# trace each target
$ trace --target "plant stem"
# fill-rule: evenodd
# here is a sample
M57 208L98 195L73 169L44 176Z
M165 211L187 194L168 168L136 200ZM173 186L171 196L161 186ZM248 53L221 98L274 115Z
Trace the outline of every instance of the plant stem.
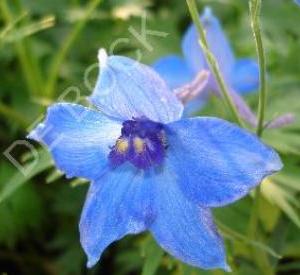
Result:
M220 90L225 101L238 124L242 127L244 127L244 123L240 117L238 111L230 94L228 90L224 79L219 68L217 61L214 56L212 52L210 51L206 37L205 30L200 19L195 0L186 0L192 19L195 25L199 35L199 42L204 52L204 54L209 65L210 69L214 76L218 84Z
M258 123L256 132L259 137L262 135L264 122L264 116L266 96L266 91L265 68L265 57L264 52L261 35L259 17L260 12L261 8L261 0L249 0L249 7L250 11L251 25L253 33L256 46L257 55L258 55L259 68L260 82L259 94L258 117ZM255 190L254 199L254 204L252 214L250 221L250 234L255 235L255 231L258 225L258 208L260 192L260 186Z
M76 40L78 36L86 24L88 20L92 13L96 8L101 1L102 0L91 0L88 5L84 14L80 21L78 22L77 23L73 29L66 38L64 42L58 52L53 59L51 64L50 67L48 79L46 86L45 95L51 99L54 95L56 86L60 68L68 52L71 48L73 44Z
M258 136L262 135L264 128L265 107L267 94L266 89L266 67L265 54L263 46L261 31L260 22L259 18L261 9L261 0L250 0L249 2L251 25L255 41L258 58L260 77L259 99L258 112L258 123L256 132Z
M39 68L37 63L34 59L32 55L26 42L26 39L22 39L21 41L17 41L14 43L23 74L28 87L29 92L33 95L38 95L41 90L42 83L43 83ZM0 9L3 17L7 25L13 24L14 20L12 15L7 4L7 0L0 0Z
M44 77L42 73L42 69L41 68L38 60L38 56L35 54L33 49L31 43L30 39L28 39L24 38L21 42L24 46L25 50L25 53L29 60L31 64L31 68L32 72L31 73L35 83L36 83L37 88L36 93L39 97L42 92L44 87ZM17 8L20 13L24 12L24 9L20 0L14 0L15 4ZM26 23L26 19L27 19L28 22L30 18L24 18Z
M266 105L266 64L261 32L260 22L259 18L261 9L261 0L249 0L250 17L251 21L251 26L254 37L258 59L259 66L260 84L259 93L258 116L258 123L256 131L257 136L260 137L262 136L264 128L264 121ZM249 237L253 239L259 239L259 203L261 194L260 193L260 187L257 187L254 194L254 202L249 224ZM261 251L258 251L257 249L251 248L254 260L260 269L263 274L274 274L274 271L267 255Z

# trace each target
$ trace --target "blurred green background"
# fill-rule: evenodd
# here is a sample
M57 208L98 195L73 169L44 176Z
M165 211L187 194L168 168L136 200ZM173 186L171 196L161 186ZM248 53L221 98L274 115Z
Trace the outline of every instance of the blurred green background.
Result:
M180 52L180 37L191 20L184 0L89 0L0 0L0 126L0 144L2 152L0 166L0 274L60 274L108 274L119 275L136 274L151 275L170 274L179 275L224 274L220 271L207 272L186 266L163 252L147 234L127 237L107 249L100 263L90 271L85 268L85 257L79 243L78 222L88 184L82 180L67 180L55 169L47 152L37 144L33 144L34 150L23 143L27 133L42 117L47 106L56 101L77 101L86 105L85 96L90 94L97 75L97 51L101 46L118 54L134 57L138 53L143 63L150 64L162 55ZM265 131L264 140L278 150L284 161L285 169L263 184L260 206L260 223L261 239L255 241L247 238L247 227L252 205L251 197L215 212L217 223L226 240L229 262L233 269L233 274L247 275L263 274L255 265L251 255L253 248L266 252L276 274L300 274L300 231L299 206L300 172L300 9L290 0L263 0L262 20L267 60L269 97L267 109L267 120L289 111L296 115L296 122L286 128ZM255 46L251 31L247 0L198 0L200 9L209 4L220 19L237 55L255 57ZM228 118L227 112L217 98L212 98L200 113ZM145 13L147 29L167 33L162 36L147 35L147 45L133 35L132 30L141 31L141 18ZM27 172L25 177L6 157L8 152ZM257 93L246 98L255 111L257 107Z

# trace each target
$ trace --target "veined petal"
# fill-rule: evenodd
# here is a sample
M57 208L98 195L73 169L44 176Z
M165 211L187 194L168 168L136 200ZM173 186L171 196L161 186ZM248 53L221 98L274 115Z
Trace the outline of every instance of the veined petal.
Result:
M109 147L113 145L121 132L121 124L108 118L99 112L87 108L79 105L66 103L59 103L49 107L45 121L37 126L27 137L43 143L48 147L54 159L56 166L65 173L67 177L82 177L91 180L97 179L102 172L103 168L107 163L107 159L110 149Z
M111 56L104 58L103 50L100 50L100 72L94 92L90 98L92 102L105 113L110 116L125 120L132 119L132 117L146 117L154 121L166 123L177 120L181 117L183 109L182 103L175 96L166 84L164 80L151 68L127 57L117 56Z
M211 213L209 209L200 207L187 199L179 188L177 174L182 171L172 170L164 166L164 170L156 176L155 183L158 190L155 200L155 207L157 216L150 229L154 237L163 249L180 260L190 265L206 269L221 268L228 271L230 269L226 263L223 241L219 234L213 222Z
M251 92L257 90L259 86L259 69L258 65L256 61L252 59L248 59L244 58L246 59L241 59L236 62L233 68L231 75L231 83L233 88L237 91L242 94Z
M207 6L201 16L201 20L206 31L206 36L209 47L212 52L216 58L218 62L221 71L226 81L230 81L231 71L235 63L235 58L228 40L224 32L223 31L218 19L213 15L212 10ZM186 61L190 67L194 72L198 72L203 69L207 69L208 67L204 55L203 50L200 48L198 34L195 26L191 25L187 30L183 37L182 46L183 51Z
M170 55L163 57L156 61L152 66L157 73L163 78L171 89L175 89L188 83L192 81L195 75L190 69L183 58L175 55Z
M282 165L281 161L277 153L272 149L264 144L254 135L230 123L220 119L206 117L198 118L186 119L169 124L168 143L168 154L166 160L166 164L178 172L178 180L181 189L189 199L204 206L211 207L216 207L225 205L233 202L246 195L251 189L257 185L267 176L281 169Z
M138 170L129 164L120 167L114 170L108 170L99 180L91 184L82 213L80 223L80 235L81 243L88 257L88 267L92 267L99 259L102 253L107 246L113 242L123 237L128 234L136 234L146 230L153 221L154 217L154 213L152 208L153 202L153 186L151 181L149 180L150 176L142 170Z

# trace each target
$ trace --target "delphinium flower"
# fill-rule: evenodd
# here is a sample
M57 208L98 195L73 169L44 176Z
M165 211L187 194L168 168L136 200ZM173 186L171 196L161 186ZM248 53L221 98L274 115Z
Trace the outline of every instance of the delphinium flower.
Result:
M46 118L29 134L29 138L39 141L48 146L57 167L65 173L67 177L82 177L91 181L80 221L80 240L88 258L88 267L95 265L108 245L128 234L135 234L149 230L161 247L175 257L188 264L206 269L217 268L229 269L226 260L223 241L214 224L210 208L223 206L233 202L244 196L267 176L281 169L282 165L279 157L275 151L263 143L254 135L222 119L209 117L182 118L183 106L164 81L152 68L122 56L107 56L105 50L99 50L100 73L94 91L89 99L96 109L68 103L58 103L49 107Z
M213 14L210 8L206 7L200 18L206 31L206 35L209 47L216 58L218 62L220 70L230 91L237 98L234 98L238 105L244 104L236 93L245 94L257 90L259 83L259 69L256 61L250 58L236 59L233 52L230 44L222 28L218 19ZM182 41L182 47L183 57L175 55L168 55L156 61L153 65L154 69L163 77L171 88L175 89L191 81L200 71L209 69L202 49L200 45L196 28L192 23L188 28L184 34ZM214 92L217 96L221 96L216 81L211 73L208 83L202 93L209 91ZM187 106L191 112L200 108L196 101ZM198 96L198 102L203 100L203 96ZM240 107L245 109L245 106Z
M223 30L217 17L213 15L211 8L206 7L200 18L206 31L206 36L209 47L218 62L219 67L234 102L240 115L250 126L257 127L257 120L256 116L241 96L251 92L256 91L259 85L259 70L257 62L253 59L249 58L244 58L238 59L235 57L230 44ZM164 79L172 90L177 94L186 94L185 89L190 90L190 83L197 82L198 77L209 71L209 67L202 49L199 43L199 39L195 25L191 24L188 28L185 33L182 40L182 45L183 57L176 55L170 55L163 57L155 62L152 66ZM217 96L221 96L217 83L214 78L211 72L208 77L207 81L203 81L191 88L193 91L189 92L194 96L187 96L187 100L185 100L185 114L189 115L198 110L204 103L209 92L213 92ZM265 128L279 128L285 126L294 122L295 116L290 113L286 113L266 123Z

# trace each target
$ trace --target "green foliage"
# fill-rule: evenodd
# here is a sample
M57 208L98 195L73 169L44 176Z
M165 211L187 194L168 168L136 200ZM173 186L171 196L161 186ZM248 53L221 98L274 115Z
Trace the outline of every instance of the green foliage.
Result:
M38 191L32 184L28 184L21 187L15 192L13 196L9 196L9 198L0 204L0 243L5 245L11 248L20 240L31 235L33 232L37 232L43 219L43 206L42 198L39 196ZM2 192L4 183L14 174L14 169L4 164L0 165L0 177L1 179L0 186Z
M30 169L27 175L25 175L20 171L16 169L14 174L8 179L5 180L0 193L0 204L8 198L17 190L24 184L33 177L37 175L39 173L52 166L53 162L51 158L49 153L45 151L41 151L38 155L38 163L31 168L32 163L30 163L26 165L25 164L23 168L26 172L26 169Z
M145 246L144 251L145 262L143 266L142 275L154 275L156 272L161 262L164 253L163 251L156 243L153 239L150 239L145 242Z

